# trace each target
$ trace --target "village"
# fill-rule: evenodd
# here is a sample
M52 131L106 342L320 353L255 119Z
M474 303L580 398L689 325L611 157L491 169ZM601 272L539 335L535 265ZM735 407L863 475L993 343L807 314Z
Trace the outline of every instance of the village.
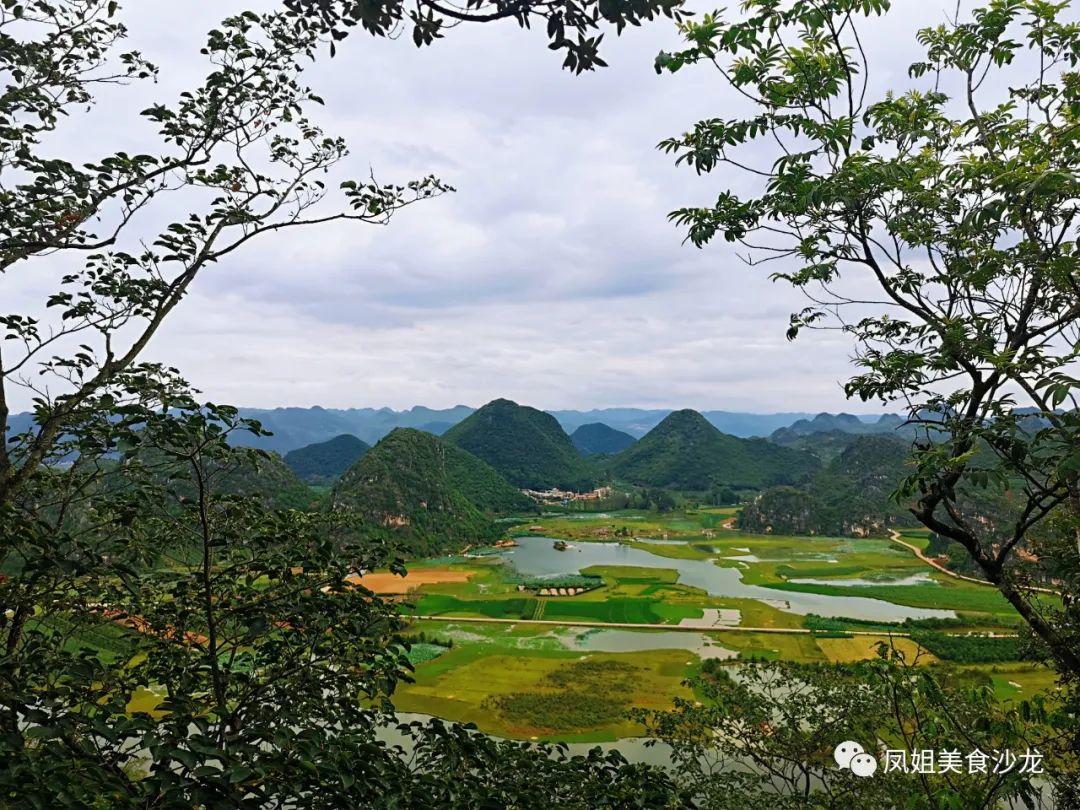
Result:
M610 497L613 493L613 488L609 486L603 486L586 493L581 493L554 488L542 491L527 489L521 489L524 494L541 503L566 505L572 502L583 501L598 501Z

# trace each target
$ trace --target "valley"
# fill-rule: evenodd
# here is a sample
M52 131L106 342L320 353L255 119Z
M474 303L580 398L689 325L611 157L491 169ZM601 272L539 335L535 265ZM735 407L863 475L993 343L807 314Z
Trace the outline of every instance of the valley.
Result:
M498 738L584 744L601 742L636 752L645 729L638 714L706 702L708 684L720 677L742 680L763 662L785 662L836 671L894 653L952 683L983 687L1004 706L1054 692L1054 674L1025 651L1020 617L997 589L957 571L937 540L891 495L908 467L903 441L849 418L794 425L796 449L772 440L725 435L694 410L673 411L640 440L599 423L584 425L570 437L550 414L498 399L470 414L442 435L411 427L395 427L373 446L347 434L280 455L255 455L255 468L224 471L226 494L337 521L346 537L385 546L404 568L349 568L346 589L377 596L405 622L400 653L412 669L391 696L397 713L469 723ZM149 682L132 692L129 711L160 711L158 685ZM1061 605L1054 593L1033 586L1032 597L1051 610ZM1001 503L982 500L978 505L992 518ZM129 645L122 636L116 656Z
M643 729L627 717L630 710L666 708L677 698L695 699L688 681L707 667L723 666L734 672L756 660L785 660L810 664L846 663L873 658L881 644L891 645L906 657L991 686L1001 700L1031 697L1052 685L1052 673L1015 655L1018 617L995 589L948 575L929 566L902 545L885 538L805 537L748 534L729 528L735 507L700 507L664 514L635 510L594 513L553 512L523 517L508 529L518 545L410 562L409 577L418 577L415 588L393 590L412 622L414 682L400 686L394 700L399 710L477 724L480 729L504 737L572 742L611 740L639 735ZM598 578L598 585L578 593L556 585L571 576ZM967 639L996 648L978 661L961 647ZM925 531L908 530L902 539L917 548L927 544ZM557 551L554 540L564 540L569 548Z

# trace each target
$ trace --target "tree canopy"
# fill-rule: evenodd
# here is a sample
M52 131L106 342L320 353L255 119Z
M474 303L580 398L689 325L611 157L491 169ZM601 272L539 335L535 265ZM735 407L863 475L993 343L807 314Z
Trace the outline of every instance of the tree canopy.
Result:
M356 0L285 0L285 5L297 12L320 21L328 27L335 42L343 39L351 28L358 26L373 35L388 36L406 28L411 29L412 42L418 46L428 45L445 35L445 31L459 24L512 20L523 28L531 28L534 23L543 25L551 50L564 52L563 67L577 73L607 66L599 51L604 34L600 29L608 25L620 34L628 24L634 26L663 17L681 20L683 0L467 0L464 4L440 0L385 0L381 2L360 2Z
M709 118L659 145L679 163L703 174L721 168L746 174L748 193L725 188L712 203L682 208L670 214L698 247L718 237L743 248L750 263L775 268L773 276L807 292L811 305L791 317L790 339L806 327L840 328L856 342L860 372L845 384L848 396L905 403L918 432L913 471L900 486L920 523L963 547L1071 673L1080 675L1080 639L1069 625L1049 622L1049 606L1026 586L1023 566L1009 566L1019 546L1036 543L1047 518L1066 504L1080 505L1080 424L1075 377L1080 341L1080 280L1077 241L1078 168L1077 122L1080 27L1066 19L1066 5L1029 0L996 0L962 18L919 31L924 56L910 66L908 80L886 92L876 91L869 77L875 62L859 37L858 26L890 9L887 0L801 0L791 3L750 0L737 21L713 13L681 25L687 48L657 56L656 70L667 73L705 65L752 107L747 116ZM992 537L957 506L957 494L968 488L1010 490L1018 511L1006 538ZM752 143L766 147L772 162L757 162L745 153Z
M433 722L405 727L410 754L379 739L380 728L394 723L388 696L410 670L396 606L355 584L352 574L379 567L403 573L393 532L346 515L310 510L310 494L276 456L235 447L238 434L265 435L263 428L228 406L201 401L178 370L145 360L145 350L203 273L262 237L333 222L386 226L401 209L453 190L434 176L385 183L364 175L329 181L348 162L348 145L319 127L314 111L323 101L303 80L303 70L341 38L331 18L290 5L276 11L235 13L208 34L201 50L206 75L188 90L109 125L150 127L158 147L138 155L119 150L80 162L57 150L56 131L75 128L101 88L154 79L158 69L138 51L123 51L122 9L114 0L0 0L0 67L9 79L0 94L0 283L32 271L56 279L34 310L0 313L0 805L42 807L341 806L528 805L540 796L556 805L669 801L671 780L653 768L630 766L618 754L579 757L480 737L470 728ZM32 420L11 420L15 391L32 400ZM598 37L583 43L576 67L594 66ZM647 18L627 6L612 20L620 25ZM483 497L517 496L508 485Z

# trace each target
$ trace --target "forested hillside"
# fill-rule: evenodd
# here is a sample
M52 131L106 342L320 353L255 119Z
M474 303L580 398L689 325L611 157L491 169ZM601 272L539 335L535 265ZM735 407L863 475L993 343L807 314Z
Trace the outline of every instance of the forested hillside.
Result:
M629 434L612 428L602 423L589 423L579 427L572 433L570 437L573 444L583 456L602 455L612 455L622 451L635 443L636 439Z
M391 528L410 553L426 554L457 550L466 545L490 543L502 533L494 519L497 515L534 508L534 503L512 487L489 466L460 448L448 444L427 432L400 427L380 441L338 480L331 495L332 509L354 511L375 525Z
M817 459L809 453L780 446L763 439L742 439L722 433L697 412L689 409L674 412L634 445L611 459L610 470L617 478L637 485L699 491L721 486L752 489L799 482L818 467Z
M329 440L312 444L291 451L284 456L285 462L294 473L309 484L330 484L364 455L371 448L367 443L350 434L343 434Z
M468 451L489 464L508 481L518 487L542 490L554 487L585 492L595 487L597 480L596 470L583 459L553 416L544 412L503 399L497 399L487 404L445 433L442 439Z
M739 519L739 527L748 531L787 534L885 534L889 526L916 525L905 504L895 502L892 497L900 482L911 471L907 464L908 444L900 440L882 434L857 437L801 488L779 487L764 492L742 510Z

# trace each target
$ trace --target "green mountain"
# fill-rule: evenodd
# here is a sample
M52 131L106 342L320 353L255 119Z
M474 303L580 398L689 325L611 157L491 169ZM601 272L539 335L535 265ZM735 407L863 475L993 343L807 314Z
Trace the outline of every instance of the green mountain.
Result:
M626 433L614 429L602 423L591 423L579 426L570 436L571 442L583 456L602 455L613 455L622 451L636 442L634 437Z
M420 555L459 549L465 545L491 543L503 534L494 518L498 515L535 509L534 502L509 485L497 472L478 458L423 431L399 427L380 441L337 480L331 495L332 508L357 512L373 524L387 528L400 538L409 551Z
M276 508L313 509L320 507L320 497L296 475L276 453L269 453L264 457L257 458L252 466L245 465L230 469L223 474L221 481L222 491L232 494L263 498L267 504Z
M612 459L608 468L617 478L634 484L672 489L702 491L717 486L753 489L798 482L815 470L820 463L812 454L780 446L763 439L743 439L721 433L698 412L688 409L673 412L635 444Z
M330 484L357 461L370 449L369 445L351 434L341 434L327 441L310 444L287 453L284 457L284 461L294 473L309 484Z
M544 490L554 487L578 491L587 491L596 487L597 477L593 467L583 460L554 417L544 412L503 399L497 399L484 406L445 433L443 439L464 449L486 462L516 487Z
M770 440L790 448L807 451L817 456L822 463L826 464L839 455L860 437L858 435L838 430L831 431L812 433L805 435L784 436L779 441L775 434Z
M311 510L321 508L321 497L296 476L280 456L273 452L262 454L252 452L241 461L230 461L226 467L217 462L207 462L208 479L213 494L242 496L246 498L258 498L269 508ZM190 469L185 463L171 460L159 451L142 449L123 461L124 464L138 464L144 467L154 479L167 486L177 494L186 498L194 498L197 490L192 482Z
M892 501L892 495L902 479L912 471L907 462L909 446L907 442L883 435L858 436L801 488L781 487L766 491L743 509L739 517L739 527L747 531L787 534L885 535L889 527L916 525L906 506Z

